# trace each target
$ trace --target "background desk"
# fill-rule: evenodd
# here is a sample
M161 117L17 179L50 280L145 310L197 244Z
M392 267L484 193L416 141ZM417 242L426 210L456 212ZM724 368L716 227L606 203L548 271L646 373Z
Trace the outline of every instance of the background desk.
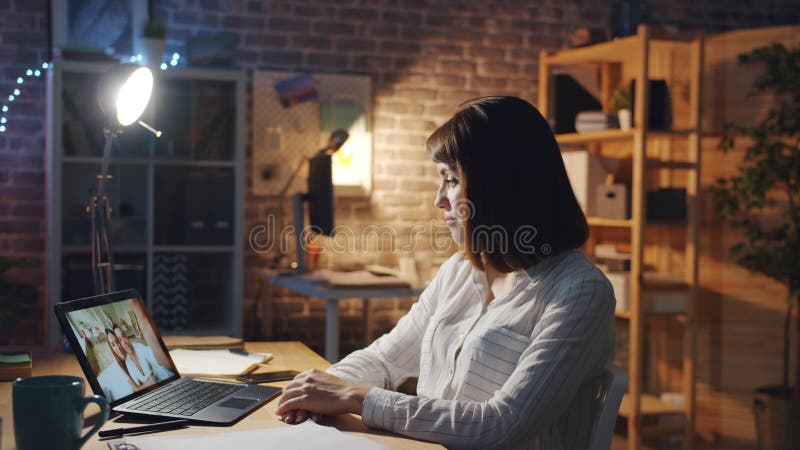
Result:
M267 276L267 301L271 302L272 293L271 286L279 286L303 295L320 299L326 302L325 358L332 363L339 361L339 314L338 303L339 299L358 298L364 299L365 336L368 332L369 304L370 299L379 298L417 297L423 290L403 287L381 287L333 288L318 280L310 279L308 275L276 275ZM271 321L271 314L267 312L263 320Z
M266 342L264 343L248 343L244 346L248 351L273 353L274 358L269 365L278 368L289 368L302 371L316 368L322 370L330 364L303 344L298 342ZM344 415L326 418L321 424L335 427L341 431L358 434L394 449L444 449L439 445L418 441L367 428L357 415ZM285 426L291 426L284 423L275 415L278 403L277 398L258 409L231 427L224 427L193 425L189 428L162 432L153 435L218 433L242 430L270 428ZM57 374L83 376L75 357L58 349L49 347L28 347L33 353L33 375ZM0 382L0 415L3 419L1 450L15 450L12 407L12 382ZM87 450L107 450L106 441L100 441L95 433L82 449ZM109 421L102 429L116 428L121 425L113 423L120 418ZM86 410L91 413L98 411L97 406L91 405ZM288 381L268 384L281 387L287 385ZM0 347L4 351L17 350L21 348ZM87 385L87 395L92 391Z

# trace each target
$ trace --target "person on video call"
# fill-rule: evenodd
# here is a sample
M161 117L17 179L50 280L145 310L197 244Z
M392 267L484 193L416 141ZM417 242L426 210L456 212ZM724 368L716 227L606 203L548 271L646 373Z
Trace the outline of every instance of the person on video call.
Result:
M97 375L98 382L102 388L107 399L110 402L123 398L133 393L136 385L125 367L125 361L126 353L122 346L118 337L111 329L105 329L106 341L113 357L113 361Z
M128 372L135 383L139 386L160 381L173 375L171 371L166 368L158 362L152 350L149 346L138 343L132 343L125 332L118 325L114 324L113 330L126 354L124 362Z
M282 393L277 412L286 423L298 423L327 414L359 413L366 425L456 448L484 448L587 449L598 404L596 398L599 376L612 359L615 344L614 323L615 298L609 280L578 250L588 238L588 224L571 188L559 149L546 120L530 103L516 97L491 97L470 101L430 136L426 146L441 178L434 205L441 210L459 251L445 261L418 301L390 332L323 372L314 370L299 374ZM417 396L396 392L397 387L410 377L418 377Z

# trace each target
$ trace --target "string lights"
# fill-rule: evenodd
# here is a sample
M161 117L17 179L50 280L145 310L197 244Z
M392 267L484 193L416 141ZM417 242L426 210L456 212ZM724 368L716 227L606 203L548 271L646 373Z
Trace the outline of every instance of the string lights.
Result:
M7 104L2 104L2 115L0 115L0 133L5 133L7 130L6 124L8 121L7 115L10 109L9 105L15 101L22 93L19 87L15 87L12 92L12 93L7 96ZM41 77L42 73L40 68L30 68L32 69L27 69L24 76L18 76L16 79L16 84L21 87L25 82L27 78L34 77L36 78ZM41 64L41 69L46 69L51 65L48 61Z
M0 119L0 133L6 133L7 129L8 115L11 105L23 92L19 87L15 87L12 92L7 97L7 102L2 105ZM44 62L38 67L26 69L25 74L16 78L16 85L22 87L28 78L40 78L43 70L49 69L51 62ZM162 62L160 66L161 70L166 70L170 67L177 67L181 56L177 53L172 53L169 63ZM130 57L130 62L142 62L142 55L138 54Z

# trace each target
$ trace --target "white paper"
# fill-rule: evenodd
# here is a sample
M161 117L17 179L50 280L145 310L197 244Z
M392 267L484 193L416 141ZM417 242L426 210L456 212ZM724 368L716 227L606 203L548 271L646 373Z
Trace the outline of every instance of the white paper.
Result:
M127 447L119 446L120 443L132 444L141 450L170 450L184 448L194 450L214 450L240 448L272 448L284 450L298 449L309 450L326 450L337 449L360 450L383 450L389 448L363 437L344 433L333 427L326 427L307 419L303 424L270 429L238 431L222 433L168 436L131 436L110 445L111 449Z
M232 353L227 350L198 350L176 349L169 352L172 359L181 375L215 375L228 376L248 373L256 366L272 359L272 354L258 354L244 355L236 353Z

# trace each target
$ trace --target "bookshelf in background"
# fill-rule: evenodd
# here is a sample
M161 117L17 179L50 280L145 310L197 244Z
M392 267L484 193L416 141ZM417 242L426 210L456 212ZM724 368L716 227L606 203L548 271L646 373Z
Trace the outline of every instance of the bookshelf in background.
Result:
M113 148L109 171L113 177L108 185L112 211L110 233L118 289L133 288L140 292L164 334L206 334L238 336L242 335L244 167L245 77L242 71L201 69L173 69L155 72L154 96L142 118L163 132L160 138L136 125L127 128ZM48 170L48 291L50 310L55 302L94 295L90 263L90 221L85 209L100 166L103 140L103 117L97 104L97 81L111 66L107 64L58 60L47 70ZM50 343L59 343L62 337L56 320L50 320L48 334Z
M629 308L616 312L620 335L627 336L627 360L630 383L619 414L627 420L629 449L639 449L643 437L683 435L684 448L691 448L694 440L695 396L696 325L694 310L698 281L698 255L701 118L703 39L695 35L663 33L642 24L635 35L594 45L551 53L544 51L539 56L539 108L547 117L554 118L553 109L559 99L554 97L553 74L576 66L597 76L600 102L607 113L615 86L628 80L636 81L633 96L634 122L632 129L624 131L617 129L579 133L562 133L555 136L564 152L579 149L616 163L615 178L629 186L630 216L624 220L589 216L590 239L585 248L591 258L598 244L610 244L630 256L628 292L616 294L626 296ZM648 205L653 209L648 216L647 191L677 187L686 190L686 219L675 223L659 222L651 219L662 205ZM670 92L669 102L671 122L664 126L654 127L649 117L651 111L650 80L663 80ZM663 350L670 345L669 336L677 327L682 335L682 357L679 364L682 405L667 401L676 384L670 375L672 367ZM678 312L660 313L654 305L654 299L681 296L685 299L684 309Z

